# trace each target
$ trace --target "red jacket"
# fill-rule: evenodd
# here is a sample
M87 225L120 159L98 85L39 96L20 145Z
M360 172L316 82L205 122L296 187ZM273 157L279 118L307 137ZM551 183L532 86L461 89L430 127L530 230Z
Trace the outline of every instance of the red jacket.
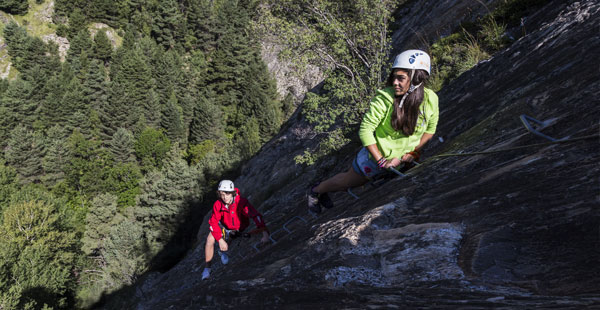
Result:
M249 226L249 218L252 218L258 228L264 228L265 224L261 214L252 206L246 198L241 197L238 188L235 187L236 195L232 204L228 206L219 199L213 204L213 212L209 220L210 229L212 234L216 241L220 240L222 237L222 233L219 224L220 223L228 229L242 231Z

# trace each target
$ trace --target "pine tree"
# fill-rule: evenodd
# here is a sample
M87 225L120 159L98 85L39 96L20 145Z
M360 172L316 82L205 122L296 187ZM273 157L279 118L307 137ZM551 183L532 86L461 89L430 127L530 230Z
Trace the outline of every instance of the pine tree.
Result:
M44 172L42 179L45 184L52 186L64 179L64 170L67 163L68 151L66 137L66 131L63 127L56 125L47 130L46 145L46 153L42 160L42 165Z
M92 60L85 75L82 85L82 91L84 103L87 108L95 109L99 109L108 102L108 90L109 86L107 80L106 72L102 63L97 60Z
M165 129L167 136L170 140L175 142L180 141L183 136L184 132L181 110L177 103L177 99L174 93L172 92L167 105L163 109L163 114L161 123L161 127Z
M63 86L60 76L53 76L48 79L45 85L45 89L46 97L41 101L40 113L42 120L42 122L47 128L66 121L66 115L63 115L63 110L61 109L62 99L64 95L65 88Z
M131 162L135 160L134 153L134 143L135 143L133 135L129 130L122 128L118 128L109 144L110 150L116 162L123 163Z
M18 78L10 83L9 87L0 101L0 118L0 146L5 146L10 133L22 119L26 117L23 113L24 110L28 110L35 104L30 101L32 91L32 87L30 83Z
M167 136L163 132L162 130L158 130L147 126L136 138L135 149L136 154L143 172L147 172L154 169L161 168L166 155L170 148L171 144Z
M162 46L167 49L174 48L176 43L180 36L179 32L182 27L183 16L181 14L177 1L173 0L164 0L159 2L159 6L153 17L152 32L152 37Z
M162 114L160 100L159 96L154 89L149 89L146 100L142 108L142 115L147 122L146 125L153 127L159 127L161 122Z
M108 172L108 168L112 164L106 150L100 147L100 143L95 140L87 139L76 129L69 138L68 143L68 151L69 153L68 162L65 168L66 181L69 186L77 191L81 191L84 195L94 195L104 191Z
M222 113L218 107L214 105L202 95L198 100L195 108L194 109L194 116L190 125L189 143L194 144L199 144L206 140L218 141L224 135L223 130Z
M213 50L215 45L215 37L214 33L215 17L212 5L212 1L208 0L197 0L199 1L189 0L184 4L188 9L186 19L186 24L188 27L188 33L186 37L186 42L189 48L196 51L198 49L205 52Z
M0 10L4 11L11 14L21 15L25 15L27 13L29 5L27 0L1 0L0 3Z
M39 133L29 130L22 125L19 125L12 130L4 152L7 163L14 167L23 181L26 182L39 181L42 173L42 158L44 155L44 149L43 136Z
M113 52L112 45L104 29L99 29L94 38L93 50L94 52L93 57L102 61L105 63L109 62Z
M75 59L79 59L81 62L80 57L85 53L86 59L90 54L88 52L92 50L93 44L88 30L84 28L78 31L77 33L72 39L70 43L68 52L67 57L67 61L71 64Z
M102 194L94 198L85 219L86 229L82 241L82 250L87 255L98 255L103 248L104 241L109 234L112 222L117 212L117 197L111 194Z
M65 117L66 126L68 131L72 132L75 128L84 129L79 131L89 133L89 130L84 130L90 128L87 117L90 109L86 106L83 88L79 79L75 77L67 84L63 86L65 88L64 91L60 106L62 113Z
M241 129L240 133L236 137L235 141L239 148L242 159L248 159L254 155L260 148L262 144L261 139L259 132L259 127L258 123L255 118L251 118Z
M147 268L151 257L144 237L145 233L140 224L135 220L123 218L117 214L115 224L111 226L108 236L101 251L101 256L105 262L104 272L107 278L107 286L112 290L116 289L121 285L132 285L136 280Z
M156 82L156 90L160 97L160 101L162 104L166 104L170 98L171 94L174 92L177 96L178 101L182 101L184 90L187 87L185 79L182 69L181 57L176 52L172 50L164 52L161 48L157 48L152 58L152 71L154 79Z
M148 91L154 88L154 82L151 76L151 72L147 61L141 52L136 50L129 50L124 53L117 67L111 69L116 71L111 87L109 99L106 105L98 111L103 124L103 139L107 141L110 139L118 127L131 129L140 116L147 101L148 97Z
M4 162L0 160L0 214L2 214L5 207L8 206L9 200L11 196L18 188L17 171L12 167L6 166Z
M189 216L192 204L200 197L201 193L198 183L201 179L201 174L195 169L189 167L185 161L180 158L178 149L175 145L171 150L162 170L150 173L141 183L141 193L139 197L139 202L134 211L136 218L142 225L150 252L154 257L161 250L166 254L174 249L163 249L166 244L174 237L176 232ZM183 250L181 247L176 250Z
M4 28L3 32L7 45L7 50L13 65L19 72L26 73L28 70L37 65L41 66L48 76L60 69L60 62L58 56L57 46L54 44L45 44L40 38L28 36L26 29L17 25L12 21Z

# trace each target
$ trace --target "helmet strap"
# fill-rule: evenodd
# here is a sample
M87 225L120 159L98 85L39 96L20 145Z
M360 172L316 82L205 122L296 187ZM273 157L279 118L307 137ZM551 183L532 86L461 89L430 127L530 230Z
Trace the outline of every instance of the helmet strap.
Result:
M403 106L405 100L409 94L416 90L416 89L422 85L422 83L415 85L412 84L412 80L414 76L415 70L413 69L411 69L409 84L410 84L409 88L402 98L398 105L398 109L401 109Z

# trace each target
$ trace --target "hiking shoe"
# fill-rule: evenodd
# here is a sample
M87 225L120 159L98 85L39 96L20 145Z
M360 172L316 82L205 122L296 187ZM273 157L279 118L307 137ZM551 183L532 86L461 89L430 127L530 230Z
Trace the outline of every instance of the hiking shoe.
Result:
M228 255L227 254L223 252L219 252L219 253L221 260L221 261L223 265L227 265L229 261Z
M210 274L211 268L204 268L204 269L202 273L202 280L204 280L208 278L209 278Z
M314 213L317 214L321 213L321 208L319 200L319 194L315 192L313 192L310 188L308 195L307 193L308 207L309 211Z
M328 195L328 193L323 193L318 196L319 203L324 207L327 209L329 209L333 207L334 205L331 199Z

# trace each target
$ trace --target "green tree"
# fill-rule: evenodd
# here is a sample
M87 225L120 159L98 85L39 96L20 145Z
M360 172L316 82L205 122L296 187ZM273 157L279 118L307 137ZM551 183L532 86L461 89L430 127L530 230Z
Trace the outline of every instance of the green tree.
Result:
M139 135L136 139L135 148L136 155L141 165L142 171L147 172L156 168L160 169L167 154L171 146L169 138L165 135L163 131L148 127L147 126Z
M213 1L207 0L200 0L198 1L190 0L185 3L187 9L186 23L188 30L188 32L185 39L187 48L194 50L209 51L214 49L215 43L215 34L214 32L215 16L213 8Z
M180 227L190 215L191 207L199 198L201 194L199 183L202 179L202 175L195 169L187 164L179 155L180 151L175 145L170 152L163 168L159 171L150 172L141 183L141 192L138 203L134 210L135 218L142 225L151 256L153 257L161 251L174 255L172 251L176 252L184 250L183 244L178 244L178 239L172 239ZM174 248L168 249L163 248L171 241ZM157 258L158 261L165 258Z
M18 78L11 82L5 93L2 97L0 103L0 130L0 146L5 146L10 133L17 125L23 119L27 116L22 113L31 109L35 104L30 101L33 89L30 83L24 80Z
M135 49L125 51L118 65L110 69L116 71L110 90L109 100L105 106L100 109L99 113L103 126L103 140L108 141L119 127L131 129L135 123L139 118L148 99L148 91L154 88L154 81L151 76L151 72L147 60L141 52Z
M0 10L4 11L11 14L21 15L25 15L27 13L28 9L28 1L26 0L1 0L0 3Z
M309 64L318 66L327 77L321 94L308 96L304 104L303 112L307 119L314 124L316 131L343 138L336 143L331 144L325 143L310 152L314 158L322 156L344 145L347 132L355 132L369 101L385 76L389 47L388 25L396 2L389 0L344 1L340 0L322 0L312 1L290 0L281 1L269 0L265 5L270 9L263 12L255 32L277 33L284 50L280 55L294 63L300 76Z
M38 200L12 204L4 211L2 224L0 228L0 276L0 301L15 305L20 309L29 308L41 308L45 305L57 308L70 308L74 306L72 297L76 286L76 280L72 271L75 264L76 251L75 247L76 241L74 233L68 232L63 219L55 206Z
M18 188L18 183L16 170L10 166L6 166L4 162L0 159L0 215L2 214L3 210L8 204L9 200L11 196Z
M118 197L118 207L121 209L135 205L136 199L140 192L139 183L142 176L140 168L136 163L129 162L127 163L117 163L109 170L106 184L106 188L108 189Z
M251 118L242 128L242 129L236 138L236 143L240 148L240 153L243 159L248 159L256 153L260 149L261 145L261 140L259 132L259 126L257 121L255 118Z
M153 38L161 45L167 49L174 48L177 40L180 36L179 32L182 28L183 17L179 8L178 2L174 0L164 0L159 2L158 10L155 13L153 17L152 31L151 33Z
M89 197L104 191L108 170L112 163L109 157L106 149L100 147L100 143L96 140L87 139L76 129L69 138L68 143L69 158L65 170L66 181L69 186L77 191Z
M71 39L67 56L67 61L71 64L74 60L79 59L83 54L85 59L90 56L88 52L92 50L93 43L88 30L85 28L78 31L75 36Z
M220 139L224 136L223 127L223 117L220 108L214 105L207 99L203 96L200 96L194 109L194 116L190 125L189 143L194 144L199 144L206 140L211 140L216 141Z
M90 207L85 219L86 229L82 241L82 250L87 255L98 255L103 248L104 240L108 237L113 220L117 212L117 197L111 194L101 194L93 199Z
M12 21L4 27L3 33L7 44L7 50L13 65L19 72L24 73L36 65L41 67L48 77L54 72L59 71L60 65L60 61L58 55L57 44L47 44L37 37L30 37L24 27L19 26Z
M131 162L135 160L134 153L134 146L135 140L133 134L128 130L123 128L119 128L115 133L112 138L109 145L111 153L116 162L122 163Z
M165 129L168 138L172 141L176 142L181 140L183 136L184 132L181 109L178 105L177 99L173 91L166 105L163 109L163 113L161 123L161 127Z
M106 291L110 292L119 288L124 285L132 285L143 272L147 270L148 262L151 257L144 237L145 232L140 224L135 220L121 217L117 215L115 224L111 226L108 236L101 251L101 256L106 263L104 271L107 277L105 281L106 285Z
M97 60L92 60L89 65L82 85L83 100L87 108L99 109L107 103L108 97L108 91L109 87L105 68L101 62Z
M93 50L94 52L93 57L97 59L101 60L105 63L109 62L113 52L112 45L104 29L99 29L94 38Z
M42 179L45 184L52 186L64 179L64 170L67 163L68 155L68 151L66 138L66 131L63 127L56 125L47 130L46 145L46 152L42 160L42 165L44 172Z
M42 159L45 151L43 137L40 133L32 131L21 125L18 125L11 133L4 152L7 163L14 167L17 171L19 175L24 182L32 182L39 181L42 173Z

